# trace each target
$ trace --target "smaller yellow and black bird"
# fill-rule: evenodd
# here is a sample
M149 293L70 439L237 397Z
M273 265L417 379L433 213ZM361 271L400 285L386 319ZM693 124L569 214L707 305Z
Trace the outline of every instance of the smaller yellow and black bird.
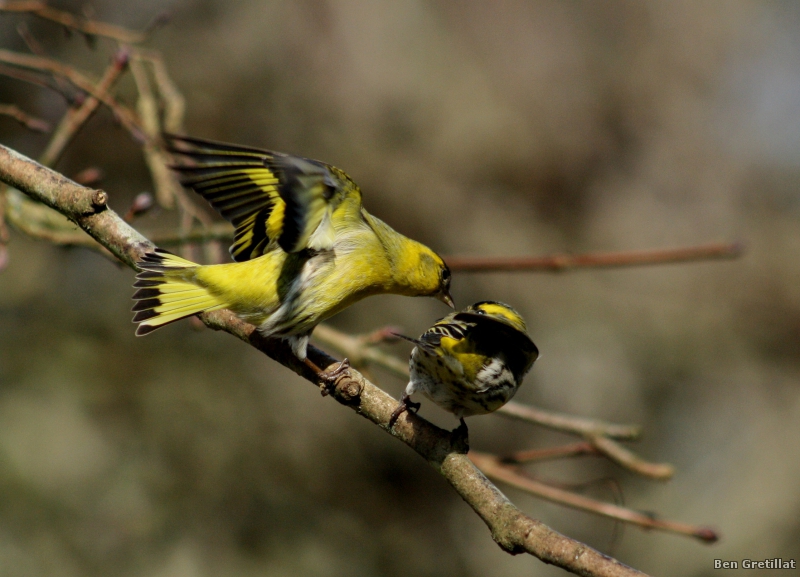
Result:
M538 356L538 349L528 335L524 320L511 306L495 301L483 301L451 314L438 321L418 339L400 336L416 344L409 359L410 380L401 399L401 405L392 413L390 428L402 412L410 409L417 410L420 405L411 401L409 396L418 391L460 420L460 426L457 430L466 435L467 431L464 417L490 413L504 405L515 395L525 376Z
M193 138L165 135L172 151L189 161L173 167L182 174L182 184L195 190L236 227L231 253L235 262L202 266L160 249L147 253L138 264L133 322L139 323L136 334L142 336L167 324L206 311L228 308L241 318L256 325L263 335L285 338L298 358L305 361L308 338L317 324L364 297L380 294L436 297L451 306L450 271L440 256L428 247L397 232L362 208L360 189L347 174L337 168L318 161L260 149Z

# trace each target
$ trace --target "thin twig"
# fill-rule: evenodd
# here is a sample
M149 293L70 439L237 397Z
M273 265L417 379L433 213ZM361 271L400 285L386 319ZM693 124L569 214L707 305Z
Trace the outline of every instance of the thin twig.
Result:
M62 245L85 246L95 249L99 246L88 239L60 214L12 189L4 191L0 189L0 196L5 197L7 202L6 218L11 225L30 236ZM40 156L39 162L47 166L53 166L58 160L67 146L98 108L101 100L95 96L89 96L76 108L68 108L55 130L47 146ZM117 52L98 83L96 91L102 94L107 94L127 67L128 51L123 49Z
M693 537L708 543L715 543L719 537L716 531L710 528L659 519L653 515L637 512L627 508L593 499L551 486L531 478L518 468L504 463L497 456L470 451L469 456L473 463L489 477L498 480L552 502L639 526L646 529L655 529Z
M143 148L144 156L154 184L156 199L161 206L168 209L173 207L180 187L173 173L169 168L169 159L166 152L159 143L159 137L162 131L160 125L158 101L152 91L147 73L144 67L140 56L135 52L130 62L130 67L139 95L137 108L144 132L149 137Z
M71 95L62 91L58 84L54 82L52 76L39 72L34 73L11 66L0 63L0 75L19 80L31 84L52 90L60 95L67 102L71 102L73 99Z
M101 100L98 96L90 95L76 108L69 108L59 124L45 150L40 157L40 162L46 166L54 166L68 145L73 139L80 129L96 111L100 104ZM127 68L130 53L125 49L120 49L113 57L96 86L96 92L102 95L108 95L111 89Z
M365 379L354 369L340 376L330 392L331 397L354 410L419 453L430 465L442 475L486 523L499 546L510 553L530 553L547 563L556 565L579 575L617 577L643 575L637 571L524 515L478 470L465 454L458 438L415 415L406 413L389 429L388 422L398 402ZM5 147L0 144L0 180L61 212L130 267L136 268L136 262L155 246L126 223L107 206L105 193L85 188ZM285 341L264 338L253 326L238 319L229 311L217 311L200 315L210 328L226 331L253 346L318 386L317 375L295 357ZM309 347L309 359L321 368L333 367L337 361L313 347Z
M371 362L379 366L402 379L408 379L409 374L408 363L400 360L395 356L388 354L373 346L366 346L363 340L337 330L325 324L317 325L311 336L314 340L332 348L346 356L355 367L368 366Z
M567 458L579 456L592 455L597 456L602 454L591 443L585 442L578 442L572 444L542 449L534 449L519 451L500 457L500 461L505 464L520 464Z
M444 258L451 270L462 272L487 272L510 271L562 272L579 268L603 268L622 267L722 259L738 258L743 252L743 246L739 243L716 243L712 244L680 248L602 253L590 253L575 255L564 254L539 257L483 257L449 256Z
M451 271L488 273L499 272L566 272L572 270L587 268L613 268L739 258L743 253L743 246L738 243L704 245L673 249L656 249L649 251L614 252L604 253L591 253L575 255L551 255L536 257L487 257L443 256ZM185 238L175 234L162 236L162 242L175 245L184 242L203 242L211 240L227 240L233 238L233 230L225 225L219 225L219 229L191 231Z
M75 69L53 59L33 55L21 54L0 48L0 61L15 66L26 69L41 71L65 78L78 88L96 98L109 107L125 128L138 140L145 142L147 138L143 132L135 115L126 107L117 102L113 97L99 89L97 84Z
M185 114L185 99L178 89L177 85L173 82L168 73L166 66L160 53L151 50L137 49L137 55L148 62L153 68L153 73L159 95L164 105L163 126L166 132L177 134L183 133L183 126Z
M160 135L163 131L159 114L159 100L152 89L144 63L151 63L159 94L165 105L164 129L168 131L181 131L185 106L185 101L168 75L162 61L151 54L135 50L131 63L131 69L139 94L137 106L144 130L150 138L143 148L146 161L154 183L156 198L162 207L173 208L176 200L180 213L178 236L181 240L185 239L195 220L205 228L213 225L213 219L188 196L180 185L173 171L168 168L171 160L161 141ZM213 262L220 262L224 259L221 247L216 243L207 246L207 256ZM186 252L190 250L186 242L181 242ZM188 258L192 257L188 252L182 256Z
M232 239L231 224L218 222L210 225L206 229L194 228L183 236L171 230L167 231L157 231L147 232L148 237L157 245L162 246L173 246L191 243L201 243L210 241L227 240Z
M27 128L34 131L46 133L51 130L50 124L45 121L28 114L15 105L4 104L0 104L0 115L11 117Z
M112 39L119 42L132 44L144 42L147 38L147 34L126 29L122 27L92 20L50 7L44 2L40 1L21 0L17 1L11 0L0 1L0 11L30 13L42 18L56 23L90 36L100 36Z
M639 427L634 425L618 425L590 419L583 419L568 415L549 412L530 406L511 401L496 411L506 416L549 428L555 431L580 435L596 448L598 452L604 455L617 464L636 473L658 480L666 480L674 476L674 467L668 464L647 462L613 440L635 440L639 438L641 431Z
M25 42L31 52L38 56L46 56L46 51L42 45L29 29L26 22L22 21L17 26L17 32ZM65 79L56 75L54 80L63 94L71 94L73 91Z
M613 440L601 435L591 435L586 438L596 449L612 461L629 470L650 478L657 480L667 480L673 477L675 471L672 465L665 463L650 463L640 458L628 449L619 444Z
M384 326L368 333L361 334L356 337L363 347L373 347L379 344L386 343L400 342L401 338L397 335L403 333L403 331L400 327L394 326Z
M496 411L504 416L545 427L559 432L583 436L597 435L620 440L637 440L641 434L641 428L636 425L622 425L609 423L599 420L577 417L560 413L547 411L531 406L522 404L515 401L511 401Z
M185 113L185 99L169 75L160 53L151 50L137 49L136 58L151 65L158 95L163 108L162 130L169 133L182 133ZM192 219L197 220L202 226L201 231L208 232L215 224L210 216L197 205L178 183L174 173L170 171L164 178L169 179L171 196L177 200L179 208L183 213L179 230L180 244L187 243L192 230ZM206 236L202 241L207 261L214 263L224 262L225 257L222 245L210 236ZM162 142L158 139L161 163L165 168L169 163L170 157L164 148ZM228 227L228 235L223 235L226 240L232 237ZM159 189L156 185L157 194Z

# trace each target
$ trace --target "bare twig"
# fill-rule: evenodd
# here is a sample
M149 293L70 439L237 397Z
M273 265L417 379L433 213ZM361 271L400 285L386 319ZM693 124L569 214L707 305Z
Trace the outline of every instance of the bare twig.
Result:
M356 337L363 347L373 347L377 344L398 342L401 340L397 333L403 334L403 330L399 327L395 326L385 326L368 333L361 334Z
M138 54L134 53L130 66L139 95L137 109L142 123L142 127L148 139L143 148L145 160L153 180L157 202L163 207L170 208L174 207L176 197L180 192L180 186L169 167L169 157L159 142L161 131L158 101L152 91L149 79L141 58Z
M34 73L11 66L0 63L0 75L19 80L31 84L43 87L52 90L60 95L67 102L72 102L74 99L71 94L64 92L58 84L54 82L52 76L39 72Z
M137 55L151 64L158 93L164 105L163 126L165 131L171 133L182 133L185 113L185 99L169 75L160 53L142 49L137 49Z
M331 396L402 441L417 452L448 481L489 527L493 538L501 548L512 553L528 552L547 563L556 565L579 575L612 577L642 575L643 574L581 543L559 534L542 523L524 515L475 467L449 432L444 431L415 415L404 414L390 431L387 423L398 402L364 378L354 369L340 376L331 392ZM134 269L136 261L155 246L106 207L106 194L85 188L5 147L0 144L0 180L64 214L126 264ZM228 311L217 311L201 315L204 321L211 328L226 331L257 348L311 382L317 385L317 376L294 356L285 342L262 337L254 326L241 321ZM335 360L310 346L309 356L318 367L332 367Z
M519 464L566 458L589 455L598 456L602 454L591 444L587 442L578 442L569 445L565 445L543 449L535 449L519 451L500 457L500 461L505 464Z
M583 419L568 415L549 412L530 406L511 401L499 409L498 413L513 418L540 425L556 431L574 434L582 436L600 453L619 465L638 474L659 480L667 480L674 475L674 467L668 464L646 462L614 440L637 440L641 432L639 426L629 425L616 425L590 419Z
M581 510L639 526L648 529L656 529L697 538L707 543L715 543L719 537L714 529L659 519L653 515L638 512L622 507L593 499L554 487L531 478L521 470L505 463L500 459L492 455L470 451L469 457L488 477L498 480L547 500Z
M75 69L55 60L38 56L18 53L0 48L0 62L25 69L45 72L65 78L78 88L91 95L110 108L125 128L138 140L145 142L146 138L135 115L126 107L120 104L111 96L98 88L97 84Z
M408 363L400 360L396 357L388 354L373 346L365 346L365 342L361 339L339 331L325 324L317 325L311 336L314 340L332 348L346 356L355 367L367 366L372 362L402 379L407 379L409 375Z
M564 414L547 411L513 401L511 401L498 410L498 413L508 417L538 425L560 432L582 436L597 435L620 440L637 440L641 434L641 428L636 425L621 425L608 423L593 419L582 418Z
M576 255L551 255L536 257L484 257L444 256L443 258L452 271L489 273L496 272L559 272L587 268L613 268L700 261L738 258L744 253L741 243L703 245L673 249L657 249L650 251L614 252L606 253L591 253ZM233 238L233 230L223 224L213 230L209 229L194 231L183 237L174 234L161 236L162 242L170 244L180 244L184 242L203 242L211 240L227 240Z
M619 444L613 440L601 435L592 435L585 438L600 452L619 465L631 471L650 478L658 480L669 480L674 474L674 467L666 463L652 463L645 461L626 448Z
M182 132L185 101L171 80L159 55L151 52L136 50L133 55L131 69L139 94L137 106L143 127L150 139L144 146L144 155L154 183L156 198L162 207L171 208L177 203L180 212L178 237L185 253L191 250L186 239L195 220L206 229L213 224L213 219L195 203L180 185L174 173L168 168L171 159L164 147L160 137L163 130L170 132ZM206 257L213 262L223 262L223 251L217 242L204 244L206 251ZM158 97L153 90L144 63L150 64L153 68L153 74L158 92ZM160 103L164 103L164 122L163 129L159 113ZM183 254L187 258L192 258L191 254Z
M52 129L46 121L27 114L15 105L0 104L0 115L9 116L27 128L39 132L47 133Z
M65 219L62 215L14 190L10 189L4 192L0 189L0 196L6 197L7 206L6 217L12 226L31 236L59 244L87 246L96 249L98 245L89 241L84 234L78 232L74 225ZM52 167L58 160L66 147L99 106L101 99L95 96L88 96L78 108L69 108L56 128L47 146L39 159L42 164ZM97 92L104 95L109 91L127 66L128 54L127 50L120 50L112 59L96 88Z
M738 258L744 252L740 243L712 244L680 248L604 253L591 253L576 255L563 254L540 257L483 257L449 256L444 259L452 271L469 272L512 271L560 272L580 268L608 268L697 261L716 259Z
M100 36L108 38L124 43L141 43L147 39L147 34L128 30L124 28L110 24L95 21L50 7L45 2L39 1L21 0L17 1L11 0L0 1L0 11L30 13L42 18L56 23L90 36Z
M46 56L45 49L35 36L30 31L25 21L22 21L17 26L17 30L19 34L25 42L31 52L36 55L41 56ZM74 91L69 85L66 80L61 77L57 76L53 79L58 86L61 93L71 95Z
M54 166L63 153L66 147L72 140L80 129L99 107L101 100L97 95L91 95L84 100L79 107L68 109L55 131L45 150L40 157L40 162L47 166ZM96 87L96 92L102 95L108 95L111 89L126 69L129 58L129 52L122 48L113 57Z
M194 228L183 235L176 233L172 230L166 231L155 231L148 233L148 237L156 244L160 246L171 246L180 245L188 243L202 243L210 241L225 240L230 240L232 237L231 224L219 222L210 225L206 228Z
M25 42L31 52L37 55L44 56L45 52L44 48L31 32L26 23L21 21L17 26L17 32Z

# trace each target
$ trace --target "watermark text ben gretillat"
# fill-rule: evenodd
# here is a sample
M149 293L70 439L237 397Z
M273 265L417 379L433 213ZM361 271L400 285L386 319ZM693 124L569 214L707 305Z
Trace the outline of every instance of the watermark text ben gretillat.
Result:
M781 558L774 558L772 559L761 560L743 559L740 561L714 559L714 569L797 569L797 564L795 559L785 560Z

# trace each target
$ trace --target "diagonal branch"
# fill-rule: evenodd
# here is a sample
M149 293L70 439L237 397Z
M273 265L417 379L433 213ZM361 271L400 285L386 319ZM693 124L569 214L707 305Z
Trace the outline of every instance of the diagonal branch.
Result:
M485 257L449 256L445 260L453 271L467 272L515 271L563 272L579 268L606 268L687 262L715 259L725 259L738 258L743 252L743 246L739 243L716 243L704 245L678 248L602 253L588 253L576 255L564 254L539 257Z
M54 166L68 145L93 114L97 111L100 104L100 98L94 94L83 100L80 106L69 108L60 122L45 150L40 157L40 162L47 166ZM95 87L98 95L108 95L113 87L127 67L130 53L125 49L120 49L112 58L103 75Z
M472 461L488 476L552 502L639 526L646 529L656 529L693 537L708 543L716 542L719 537L713 529L660 519L654 515L640 512L616 505L599 501L546 484L531 478L522 471L505 463L495 456L471 451L469 455Z
M604 422L596 419L580 418L565 414L547 411L513 401L511 401L498 410L504 416L538 425L556 431L569 434L584 436L600 436L620 440L637 440L641 434L641 428L637 425L622 425Z
M96 249L100 246L78 230L60 214L26 197L15 190L0 187L0 196L4 196L7 204L5 215L11 225L31 236L59 244L87 246ZM69 143L99 107L100 99L94 96L87 96L78 107L69 107L54 131L53 136L38 161L50 167L56 163ZM128 51L123 48L115 54L95 90L101 94L107 94L127 67Z
M443 258L452 271L485 273L496 272L546 272L555 273L590 268L612 268L731 259L739 258L745 249L741 243L714 243L710 244L675 248L634 251L586 253L582 254L560 254L540 256L508 257L462 256L445 255ZM162 235L162 243L171 245L180 244L187 242L200 242L232 239L234 230L229 225L220 223L207 228L194 230L185 235L170 233Z
M74 68L52 59L34 55L18 53L4 49L0 49L0 62L26 70L45 72L57 77L65 78L76 87L92 96L110 108L125 128L137 139L144 142L148 140L140 126L135 114L126 107L117 102L111 95L100 89L96 83Z
M524 515L478 470L465 454L465 448L452 438L451 434L414 415L403 415L390 431L387 424L398 402L353 370L338 379L331 396L341 403L351 408L412 448L443 476L486 523L499 546L509 553L527 553L579 575L617 577L643 574L579 542L562 535L538 521ZM0 180L58 211L71 220L131 268L154 245L126 223L106 205L107 195L103 192L83 187L0 144ZM283 341L265 338L250 325L240 320L227 310L202 315L203 321L212 328L228 332L258 349L316 385L316 376L294 356ZM318 349L310 347L309 354L313 362L321 367L329 367L336 361Z
M0 2L0 11L10 12L31 13L43 19L51 21L90 36L101 36L109 38L125 43L139 43L147 40L147 34L133 31L114 25L80 17L73 14L50 7L44 1L26 0L6 0Z
M45 121L26 113L15 105L4 104L0 104L0 115L10 117L31 130L45 133L50 131L50 125Z

